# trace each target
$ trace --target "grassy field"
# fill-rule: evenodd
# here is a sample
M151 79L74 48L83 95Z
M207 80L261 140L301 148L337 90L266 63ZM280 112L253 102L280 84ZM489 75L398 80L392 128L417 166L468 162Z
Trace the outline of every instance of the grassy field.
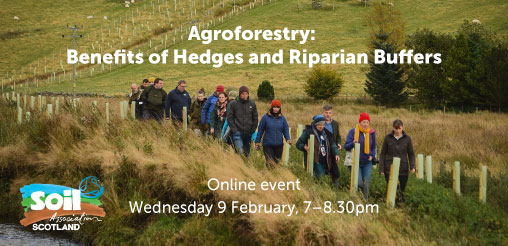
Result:
M216 41L208 45L202 45L197 41L185 41L168 47L171 61L173 49L186 49L190 52L201 53L210 48L213 53L244 53L244 57L251 52L274 52L280 49L306 49L310 52L337 52L343 49L347 52L367 52L368 34L366 19L369 8L361 5L356 1L324 1L326 9L322 10L311 10L309 2L304 1L282 0L261 6L258 1L254 9L241 12L231 19L227 18L224 23L214 27L218 29L233 29L240 24L243 29L273 29L287 27L291 29L312 29L316 31L314 40L301 45L297 42L283 41ZM254 88L264 79L273 82L277 95L299 94L303 92L303 83L309 70L307 65L287 64L288 54L285 53L286 62L282 65L251 65L247 63L214 68L210 65L152 65L146 62L142 65L127 65L86 77L90 69L84 69L78 82L78 91L114 94L125 93L130 83L139 82L144 78L152 76L165 78L167 88L171 89L177 80L186 79L189 83L188 91L193 92L202 87L209 90L219 83L236 87L244 84ZM456 1L393 1L395 7L401 11L406 24L406 33L410 34L418 29L425 28L441 32L455 32L465 20L480 19L482 24L502 35L508 35L508 21L505 14L508 6L502 1L497 0L481 1ZM17 56L23 52L31 53L33 45L19 45L33 34L9 39L8 45L1 47L10 53L1 64L9 64L8 68L13 69L25 65L30 61L21 62L16 59L36 59L41 56L50 55L53 47L66 45L60 37L58 42L47 37L56 33L60 34L61 26L69 20L63 19L50 24L38 23L45 27L44 35L37 39L38 45L49 46L47 53ZM348 93L363 94L365 75L368 65L336 65L337 70L344 74L345 84L342 92ZM41 82L39 91L72 91L68 73L66 82L52 82L49 86ZM111 13L120 16L127 11L119 7L108 8L109 1L104 7L104 13ZM14 20L7 20L7 29ZM164 33L152 39L159 40ZM97 22L96 29L101 25ZM101 70L97 65L96 71ZM77 6L82 4L72 3ZM87 2L84 6L91 4Z
M319 181L311 178L302 167L302 153L292 146L288 166L267 171L262 151L253 151L249 158L239 157L230 147L174 129L171 123L142 122L119 119L119 102L127 98L82 98L77 111L60 98L60 114L48 119L45 112L32 111L31 121L17 125L15 103L0 100L0 223L15 223L23 217L18 188L29 183L50 183L73 186L85 176L96 175L106 188L102 201L107 214L103 222L83 226L79 232L67 235L77 241L100 245L142 244L159 245L476 245L508 245L508 195L506 189L508 182L508 115L483 111L464 113L382 108L352 100L333 100L334 118L339 121L342 140L356 123L361 112L368 112L377 135L378 152L394 118L403 120L405 131L412 137L416 153L432 155L434 183L429 184L410 175L405 205L392 211L385 207L386 184L383 176L373 169L369 203L380 204L380 213L363 215L310 213L289 217L283 215L214 213L210 216L131 214L127 201L182 203L193 201L212 204L220 200L262 203L295 203L300 211L305 209L303 201L311 200L315 202L351 200L358 204L367 203L355 194L349 195L349 171L340 163L341 189L335 190L329 184L329 177ZM306 49L312 52L366 52L369 34L365 18L369 10L357 1L324 1L324 10L310 10L310 1L288 0L256 2L252 11L248 6L230 19L229 14L214 29L233 29L240 24L243 29L316 29L315 39L302 46L296 42L244 41L215 41L207 46L195 41L182 41L173 46L174 28L182 25L183 33L195 18L200 18L200 24L218 19L223 13L217 2L183 1L179 6L187 9L170 12L170 20L158 11L158 5L172 9L174 2L153 0L138 1L128 9L120 1L0 1L0 19L4 25L0 26L0 80L16 70L15 81L23 68L21 79L32 76L34 67L38 76L44 75L44 63L49 71L57 71L69 40L60 38L66 24L86 25L79 45L81 52L96 49L99 43L107 51L126 46L146 52L160 51L168 34L168 49L185 49L199 54L209 48L215 53L275 52L279 49ZM209 94L218 83L236 89L241 85L249 86L253 95L261 80L271 80L277 97L282 99L282 109L295 137L298 124L308 124L313 116L321 112L322 103L302 97L304 79L310 69L305 65L229 65L215 69L208 65L142 65L108 66L104 72L99 65L90 77L90 67L79 68L78 92L93 92L124 96L129 90L129 84L151 76L164 78L166 91L172 90L179 79L186 79L191 95L203 86ZM508 35L507 3L501 0L447 1L391 1L402 12L408 34L422 28L443 32L455 32L465 20L477 19L500 35ZM286 181L301 179L303 188L300 192L255 192L211 191L205 185L212 176L221 180ZM336 65L345 78L343 93L362 94L367 65ZM17 87L18 92L52 91L70 93L69 66L64 64L68 80L58 83L58 75L48 84L41 78L38 90L31 84ZM479 168L482 164L489 168L487 205L478 203ZM450 167L454 161L460 161L463 169L461 178L462 196L455 195L452 190ZM104 31L133 15L140 36L129 36L133 29L130 24L116 36ZM260 117L269 109L269 103L256 100ZM112 122L105 122L105 101L110 103ZM188 8L195 8L198 16L189 17ZM92 111L92 100L98 100L98 112ZM231 2L226 2L225 12L231 11ZM12 20L14 15L19 16L19 21Z
M335 114L342 124L342 136L353 125L360 110L367 110L371 115L374 129L382 136L389 128L389 122L399 115L405 122L407 132L413 137L417 153L432 154L435 165L434 184L427 184L411 175L406 194L407 203L399 209L389 210L384 206L386 185L383 177L373 170L369 203L380 204L379 214L363 214L358 217L350 214L301 213L295 216L260 214L245 215L228 213L223 214L213 213L210 217L186 215L180 216L130 213L127 201L142 201L174 203L185 203L195 200L209 204L220 200L275 204L280 203L295 203L300 211L305 209L304 200L315 202L350 200L362 205L367 202L348 192L349 171L341 164L341 189L336 190L329 186L329 179L315 180L309 177L301 167L302 153L291 148L289 166L267 171L261 151L254 151L249 158L242 158L215 141L207 141L188 133L176 131L168 121L163 124L118 119L118 99L111 99L112 123L104 123L104 99L99 100L99 113L94 113L90 105L93 99L82 98L78 110L74 111L69 104L63 104L59 114L49 120L44 113L33 112L31 121L17 127L15 104L0 101L0 182L3 220L14 221L23 216L19 201L19 187L29 183L52 183L73 186L84 176L95 175L104 182L105 190L102 200L107 215L103 222L84 225L80 231L69 235L75 240L101 245L122 244L181 245L211 244L274 245L347 245L370 244L394 245L463 244L471 243L501 245L507 233L505 163L496 159L506 159L507 152L497 144L506 145L506 135L492 129L502 127L493 123L506 121L506 116L489 113L479 113L474 116L449 114L441 115L442 121L433 120L437 115L402 111L378 111L376 107L334 105ZM222 180L283 181L301 179L302 191L254 191L250 192L220 191L211 192L206 186L207 180L213 177ZM446 170L436 171L440 160L459 160L464 163L463 196L453 195L450 186L451 174ZM295 124L308 122L309 115L319 112L319 105L305 106L283 102L283 109L294 132ZM487 206L477 203L478 181L471 178L478 175L477 167L482 158L493 158L486 163L491 171ZM467 128L458 127L452 135L443 134L443 126L462 121ZM259 102L259 113L264 113L268 105ZM491 140L486 142L477 142L480 134ZM478 153L491 153L489 157L471 154L472 150ZM475 150L465 148L466 145L474 145ZM481 129L471 125L485 125Z

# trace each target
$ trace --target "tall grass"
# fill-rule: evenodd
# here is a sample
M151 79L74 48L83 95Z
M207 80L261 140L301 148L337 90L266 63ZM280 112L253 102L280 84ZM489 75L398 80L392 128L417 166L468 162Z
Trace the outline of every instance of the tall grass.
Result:
M102 223L88 224L71 236L76 240L99 244L138 244L149 243L155 245L179 244L192 245L200 244L213 245L231 244L246 245L344 245L374 244L395 245L424 245L434 242L482 242L501 243L503 234L493 234L492 230L506 234L505 212L493 210L489 203L484 209L475 199L455 197L450 190L446 200L439 201L444 188L434 185L424 185L411 178L407 196L410 197L407 209L385 210L382 202L386 186L382 176L373 174L371 203L380 203L380 213L356 216L348 214L326 214L315 211L305 214L305 201L321 204L325 201L353 200L357 203L365 203L361 198L347 194L348 172L341 165L341 190L332 189L327 179L317 181L307 175L301 166L301 153L292 148L290 166L267 170L264 166L264 158L260 152L253 152L249 158L239 157L233 150L214 141L209 141L174 128L171 123L140 122L131 120L120 120L118 116L118 99L109 99L113 110L111 123L105 123L102 109L95 113L90 106L92 99L82 98L78 110L74 110L70 104L65 106L61 114L50 119L34 111L31 121L17 126L13 106L0 101L0 127L1 131L0 163L3 205L9 208L1 212L13 220L22 218L22 211L19 201L19 187L36 182L75 186L84 176L95 175L103 182L106 189L101 199L107 215ZM235 200L260 204L295 203L300 213L294 216L263 214L214 213L209 217L194 215L157 215L130 213L127 201L142 201L150 203L160 201L164 203L187 203L195 200L202 203L213 204L220 200L229 202ZM299 178L303 184L301 191L226 191L210 191L206 186L207 180L212 177L221 180L235 179L249 181L293 181ZM434 237L433 223L438 223L441 216L438 211L444 204L457 216L462 217L456 205L467 201L472 212L482 211L478 216L467 216L469 223L476 223L482 228L487 224L492 231L482 230L475 227L461 228L461 218L448 227L442 226L438 239ZM288 105L283 103L283 109L294 130L297 122L307 122L310 114L319 113L319 105ZM345 137L346 125L354 123L359 105L349 108L335 105L336 117L343 126L340 133ZM377 123L392 120L380 118L389 113L370 109L374 128L388 130ZM267 103L258 103L260 114L266 109ZM428 196L427 192L432 192L432 200L422 200L419 196ZM409 133L417 139L418 127ZM419 203L424 204L428 210L420 210ZM406 129L411 129L413 123L406 123ZM430 127L429 132L438 130Z

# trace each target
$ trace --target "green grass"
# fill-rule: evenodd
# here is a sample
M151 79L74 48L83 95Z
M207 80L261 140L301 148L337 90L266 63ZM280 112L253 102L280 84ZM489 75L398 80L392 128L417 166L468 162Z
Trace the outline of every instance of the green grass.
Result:
M239 25L244 29L276 29L286 27L293 29L316 29L315 40L302 45L295 41L216 41L208 45L203 45L197 41L187 41L168 47L172 64L172 49L186 49L190 52L201 53L210 48L213 53L243 53L245 58L251 52L274 52L280 49L306 49L310 52L336 52L343 48L346 52L367 52L368 36L369 37L366 17L370 7L363 7L355 1L335 1L335 10L310 10L310 1L283 0L260 6L259 1L253 10L247 10L215 28L232 29ZM266 79L272 82L275 88L276 95L291 92L300 94L303 90L303 84L309 69L307 65L288 64L288 53L286 53L284 65L253 65L246 63L239 65L227 65L220 68L214 68L210 65L182 65L166 64L152 65L147 62L142 65L127 65L89 77L79 78L77 90L83 92L99 92L113 94L126 92L130 83L139 82L144 78L152 76L164 78L167 90L172 89L177 80L184 79L188 81L188 90L192 93L202 87L209 90L220 83L230 86L237 87L244 84L255 88L262 81ZM486 26L501 35L508 35L508 21L505 14L508 7L505 1L499 0L477 1L413 1L392 1L401 12L406 23L406 34L412 33L420 28L426 28L441 32L455 32L465 20L478 19ZM363 89L367 65L335 65L338 71L343 73L345 81L343 92L363 94ZM68 81L44 86L38 90L49 91L72 91L72 84ZM20 46L18 38L12 38L6 46L11 48L24 47L20 52L27 52L25 45ZM49 26L42 32L51 35L61 29ZM104 12L111 12L120 14L122 10L115 10L104 5ZM50 53L42 53L29 56L34 58ZM82 75L89 74L89 69L84 69ZM14 62L18 67L24 63L18 61ZM329 7L332 2L325 2ZM3 45L2 49L9 49Z

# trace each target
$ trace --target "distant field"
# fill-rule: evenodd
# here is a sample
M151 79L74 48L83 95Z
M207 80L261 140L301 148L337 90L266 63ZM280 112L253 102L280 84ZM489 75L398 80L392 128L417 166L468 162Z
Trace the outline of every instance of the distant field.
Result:
M233 29L240 24L243 29L279 29L285 27L292 29L316 29L315 40L301 46L298 42L280 41L216 41L208 45L203 45L197 41L185 41L169 47L171 61L173 49L186 49L190 52L201 53L209 49L214 53L243 53L244 57L253 52L274 52L280 49L306 49L310 52L337 52L343 49L347 52L367 52L368 30L365 17L370 8L361 6L358 1L325 1L326 10L310 10L310 1L282 0L261 6L259 1L254 9L245 11L215 27L222 29ZM78 81L78 91L117 94L126 92L130 83L139 82L144 78L152 76L165 78L165 88L169 90L173 88L177 80L184 79L188 81L188 90L192 93L203 86L208 91L218 84L236 87L244 84L254 89L263 80L267 79L273 83L277 94L281 95L302 94L305 77L309 70L307 65L288 64L286 55L285 65L251 65L245 62L240 65L227 65L220 68L214 68L210 65L151 65L146 62L142 65L127 65L89 77L84 76L90 72L86 69L82 72L83 78ZM501 35L508 35L508 19L506 15L508 7L505 1L499 0L477 1L417 1L401 0L392 2L401 11L406 22L406 33L411 33L422 27L441 32L455 32L465 20L478 19L485 25ZM337 70L343 73L345 81L343 92L359 94L363 94L363 89L367 65L336 65ZM72 91L72 84L67 81L43 86L38 90L49 91ZM14 38L0 49L8 50L19 46L22 50L10 56L30 51L29 45L17 45L21 40ZM53 32L59 32L62 28L50 23L42 32L46 33L40 37L39 42ZM108 7L108 1L98 13L108 12L122 14L121 8L115 12L114 7ZM43 54L35 54L31 56L47 55L51 53L51 48ZM14 58L14 62L20 65L25 63ZM39 16L40 19L50 19L50 16ZM4 8L3 18L7 18ZM61 41L58 45L64 45Z

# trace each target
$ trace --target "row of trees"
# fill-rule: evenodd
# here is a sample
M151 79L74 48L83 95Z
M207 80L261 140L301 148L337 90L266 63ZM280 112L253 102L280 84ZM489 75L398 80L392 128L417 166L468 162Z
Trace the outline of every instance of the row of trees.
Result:
M418 53L441 53L442 60L441 64L434 64L431 59L430 64L378 64L370 63L370 68L365 85L365 90L378 104L388 106L396 106L405 102L409 95L414 95L419 102L429 107L457 106L476 107L495 107L500 110L508 107L508 42L498 37L482 25L465 22L456 33L452 34L439 33L424 29L406 37L403 33L404 24L400 20L400 12L379 4L373 6L373 10L369 16L369 25L371 29L371 49L381 49L388 53L398 52L402 49L412 49Z

